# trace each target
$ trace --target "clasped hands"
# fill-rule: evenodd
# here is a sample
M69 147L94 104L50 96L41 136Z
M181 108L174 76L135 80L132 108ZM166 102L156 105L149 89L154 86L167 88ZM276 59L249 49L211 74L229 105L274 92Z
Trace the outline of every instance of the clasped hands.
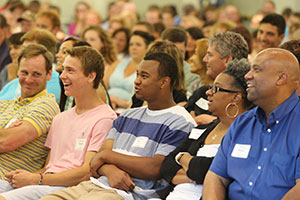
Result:
M107 158L116 152L114 152L111 150L101 150L103 151L97 153L92 159L90 162L90 171L92 175L92 176L97 178L101 176L100 175L99 171L101 167L106 168L102 170L104 175L108 178L109 183L112 188L114 188L126 191L131 191L135 188L135 184L128 173L122 170L117 166L113 163L111 163L107 162Z

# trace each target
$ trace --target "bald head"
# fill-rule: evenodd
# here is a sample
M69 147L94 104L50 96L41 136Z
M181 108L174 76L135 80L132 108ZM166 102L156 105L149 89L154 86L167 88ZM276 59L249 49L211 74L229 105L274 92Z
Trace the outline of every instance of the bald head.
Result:
M299 69L298 62L294 55L288 51L283 49L275 48L270 48L262 51L256 55L252 63L251 70L244 76L247 81L247 98L251 101L256 105L260 107L267 113L271 113L274 109L292 95L298 87L299 73Z
M269 48L262 51L256 55L255 60L257 57L264 56L265 61L270 63L270 67L272 67L272 69L282 73L287 73L288 75L288 81L292 82L290 84L297 83L300 77L299 66L299 64L297 58L290 52L284 49L276 48Z

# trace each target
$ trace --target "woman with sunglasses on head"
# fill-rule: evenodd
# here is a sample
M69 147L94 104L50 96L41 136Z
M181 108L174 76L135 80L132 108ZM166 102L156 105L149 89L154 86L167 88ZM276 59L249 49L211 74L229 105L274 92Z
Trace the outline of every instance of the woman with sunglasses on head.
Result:
M228 63L226 70L217 76L211 88L206 93L208 97L209 111L218 117L218 118L209 124L202 124L193 129L187 139L164 159L160 171L160 177L164 179L170 183L169 187L161 193L161 197L168 195L166 199L169 200L192 200L201 198L203 181L215 155L216 155L218 148L223 137L226 133L229 127L236 117L249 109L253 108L253 104L247 100L247 95L246 90L247 86L244 76L250 69L250 63L245 59L240 60L234 60Z

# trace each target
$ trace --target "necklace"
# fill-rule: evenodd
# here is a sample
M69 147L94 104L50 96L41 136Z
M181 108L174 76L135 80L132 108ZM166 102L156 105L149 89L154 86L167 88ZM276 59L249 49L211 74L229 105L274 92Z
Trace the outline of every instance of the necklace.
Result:
M211 137L213 141L219 136L216 134L215 135Z

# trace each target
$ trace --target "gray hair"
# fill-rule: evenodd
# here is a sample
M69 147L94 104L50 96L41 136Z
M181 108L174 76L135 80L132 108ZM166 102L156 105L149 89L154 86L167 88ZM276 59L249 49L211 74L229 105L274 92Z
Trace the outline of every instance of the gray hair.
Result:
M253 105L247 98L247 93L246 88L247 90L247 85L246 81L244 77L250 70L251 65L248 61L247 59L244 58L240 59L235 59L227 63L226 69L222 72L232 77L234 80L231 85L235 88L241 91L243 96L243 104L244 108L251 108L254 106Z
M249 53L249 48L247 43L243 36L237 33L229 31L225 31L227 32L218 33L209 39L208 44L210 45L214 44L215 46L215 50L220 54L221 58L225 58L227 56L232 56L234 60L235 58L238 59L247 58Z

